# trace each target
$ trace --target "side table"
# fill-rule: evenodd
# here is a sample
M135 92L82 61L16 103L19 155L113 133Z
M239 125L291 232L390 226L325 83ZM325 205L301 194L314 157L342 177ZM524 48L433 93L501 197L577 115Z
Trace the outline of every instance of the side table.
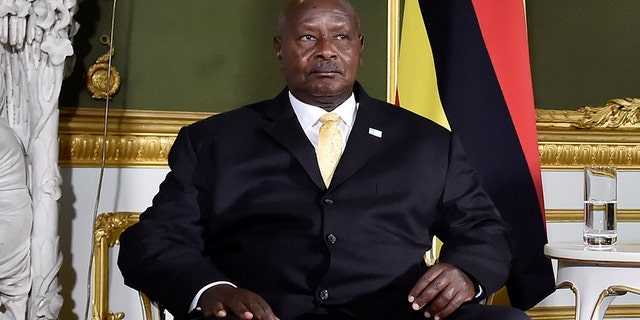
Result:
M576 320L601 320L609 306L616 296L622 295L628 292L640 294L640 243L618 243L611 249L600 250L588 249L581 243L567 242L551 243L545 245L544 251L546 256L558 260L557 287L568 287L574 292L576 299Z

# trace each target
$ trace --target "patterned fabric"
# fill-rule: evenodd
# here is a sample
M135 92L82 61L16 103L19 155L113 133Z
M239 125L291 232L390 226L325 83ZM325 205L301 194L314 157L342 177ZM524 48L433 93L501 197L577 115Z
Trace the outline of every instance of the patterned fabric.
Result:
M333 176L334 171L340 158L342 151L342 135L338 127L340 117L334 113L328 113L323 116L319 120L322 124L319 131L319 136L317 152L317 158L321 174L326 186L328 187Z

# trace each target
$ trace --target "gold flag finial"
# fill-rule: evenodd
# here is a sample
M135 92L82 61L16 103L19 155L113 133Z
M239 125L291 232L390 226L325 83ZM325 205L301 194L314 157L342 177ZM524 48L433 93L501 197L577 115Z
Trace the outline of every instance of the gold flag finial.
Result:
M100 42L108 46L109 47L109 51L98 58L94 64L87 70L86 85L94 99L110 99L119 89L121 81L120 75L118 71L115 67L109 65L109 60L115 53L110 37L106 35L100 36Z

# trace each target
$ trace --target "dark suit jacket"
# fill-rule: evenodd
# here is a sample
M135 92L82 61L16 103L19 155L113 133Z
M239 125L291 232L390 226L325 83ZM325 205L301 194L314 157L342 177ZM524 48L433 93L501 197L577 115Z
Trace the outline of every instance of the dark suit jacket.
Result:
M460 144L449 131L404 109L369 97L357 83L354 89L359 106L354 126L329 188L325 188L317 164L314 149L303 132L291 107L286 89L274 99L250 105L197 122L181 130L170 153L169 164L171 169L150 207L142 214L140 222L122 233L119 264L126 283L165 305L178 318L184 317L196 292L208 283L225 280L258 293L271 305L277 316L286 320L319 307L340 307L361 310L392 305L391 301L405 301L410 289L425 270L422 254L431 247L432 236L437 235L445 244L440 254L440 261L454 264L469 274L490 292L499 288L506 279L511 258L505 225L488 197L481 188L479 178L467 162Z

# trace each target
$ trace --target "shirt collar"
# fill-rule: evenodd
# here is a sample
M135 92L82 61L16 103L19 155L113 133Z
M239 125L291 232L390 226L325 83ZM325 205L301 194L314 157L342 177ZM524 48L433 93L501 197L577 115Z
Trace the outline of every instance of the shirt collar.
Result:
M289 91L289 98L294 111L302 127L305 128L311 127L317 124L320 117L327 113L324 109L303 102L298 99ZM353 124L358 106L356 102L353 92L350 97L335 109L331 112L338 114L343 122L351 128Z

